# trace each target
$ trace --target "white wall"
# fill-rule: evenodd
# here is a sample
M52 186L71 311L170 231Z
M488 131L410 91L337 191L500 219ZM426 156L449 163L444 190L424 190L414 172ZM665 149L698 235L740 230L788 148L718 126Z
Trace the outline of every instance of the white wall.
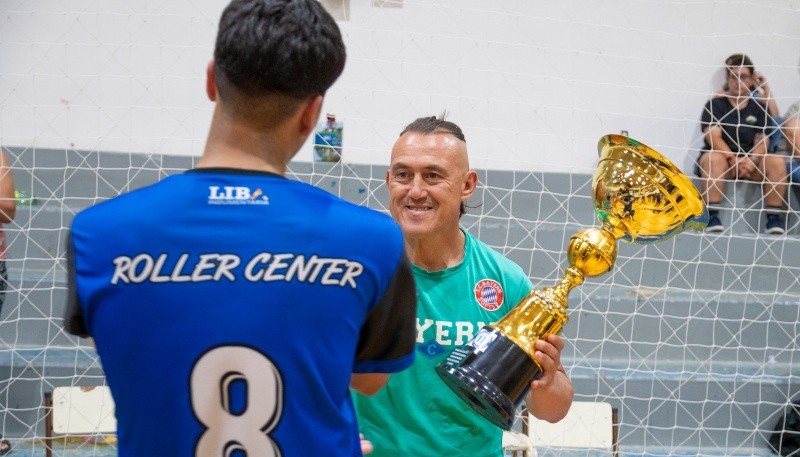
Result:
M348 19L340 22L348 47L349 59L343 76L329 92L324 109L344 120L345 157L348 162L386 164L389 150L400 129L415 117L449 111L449 118L464 127L474 167L531 170L589 172L594 169L597 140L604 134L626 130L684 167L688 151L695 151L700 137L697 122L704 100L722 85L722 61L733 52L747 52L771 83L782 110L800 98L800 0L771 0L647 1L403 0L401 7L376 7L382 0L350 0ZM204 69L211 56L217 20L225 0L39 0L0 0L0 143L5 145L184 154L200 154L213 105L204 96ZM298 154L298 160L311 161L309 144Z

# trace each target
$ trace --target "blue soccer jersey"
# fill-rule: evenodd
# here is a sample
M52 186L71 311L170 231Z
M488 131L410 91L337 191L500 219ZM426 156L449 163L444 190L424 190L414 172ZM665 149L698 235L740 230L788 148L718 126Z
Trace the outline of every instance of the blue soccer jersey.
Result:
M413 363L416 293L400 230L391 217L344 201L318 188L269 173L224 169L199 169L166 178L157 184L118 197L80 212L73 221L68 242L69 299L65 325L72 334L93 337L115 402L120 456L220 456L230 455L265 456L360 456L357 423L348 389L351 372L398 372Z

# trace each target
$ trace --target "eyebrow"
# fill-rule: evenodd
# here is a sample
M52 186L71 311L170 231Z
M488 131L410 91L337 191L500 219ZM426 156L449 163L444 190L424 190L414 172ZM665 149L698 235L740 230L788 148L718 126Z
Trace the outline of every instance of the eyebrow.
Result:
M442 173L446 172L447 170L446 168L436 164L424 167L424 171L436 171ZM396 162L390 166L390 170L393 170L405 168L410 168L410 166L402 162Z

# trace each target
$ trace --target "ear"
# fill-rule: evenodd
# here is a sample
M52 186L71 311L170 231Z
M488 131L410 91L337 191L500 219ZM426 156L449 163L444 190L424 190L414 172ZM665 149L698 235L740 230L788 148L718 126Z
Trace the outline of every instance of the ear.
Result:
M462 202L468 200L472 196L476 189L478 181L478 177L477 172L473 170L469 170L465 175L464 186L461 192L461 197Z
M323 95L315 95L305 106L301 114L300 124L301 132L300 132L304 137L310 135L317 124L320 115L323 102Z
M215 102L217 98L217 93L215 73L214 60L212 59L207 66L207 73L206 90L208 98L213 102Z

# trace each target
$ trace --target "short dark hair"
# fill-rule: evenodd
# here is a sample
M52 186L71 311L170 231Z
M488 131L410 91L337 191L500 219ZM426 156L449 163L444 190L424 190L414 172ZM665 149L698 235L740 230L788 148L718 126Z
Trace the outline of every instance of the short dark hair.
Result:
M440 132L447 133L466 143L465 137L461 128L455 123L445 120L447 113L437 116L420 117L406 126L399 136L409 132L428 134Z
M214 50L215 72L220 93L223 98L230 85L246 96L259 96L273 94L281 94L296 99L302 99L314 95L323 95L342 73L346 58L345 48L338 25L317 0L232 0L222 13Z
M753 72L755 72L754 65L751 59L747 55L743 54L734 54L725 59L725 65L728 67L736 67L741 66L748 67Z
M421 117L413 121L405 127L399 136L409 133L419 133L423 134L444 133L451 135L463 142L466 143L465 137L461 128L456 124L446 120L447 113L446 112L438 116L433 116ZM460 203L460 212L459 217L463 216L467 211L467 206L464 201Z
M726 81L723 87L723 89L727 91L729 88L727 81L727 76L733 74L733 67L744 67L749 69L751 75L755 75L755 70L754 65L752 61L747 55L743 54L734 54L725 59L726 71Z

